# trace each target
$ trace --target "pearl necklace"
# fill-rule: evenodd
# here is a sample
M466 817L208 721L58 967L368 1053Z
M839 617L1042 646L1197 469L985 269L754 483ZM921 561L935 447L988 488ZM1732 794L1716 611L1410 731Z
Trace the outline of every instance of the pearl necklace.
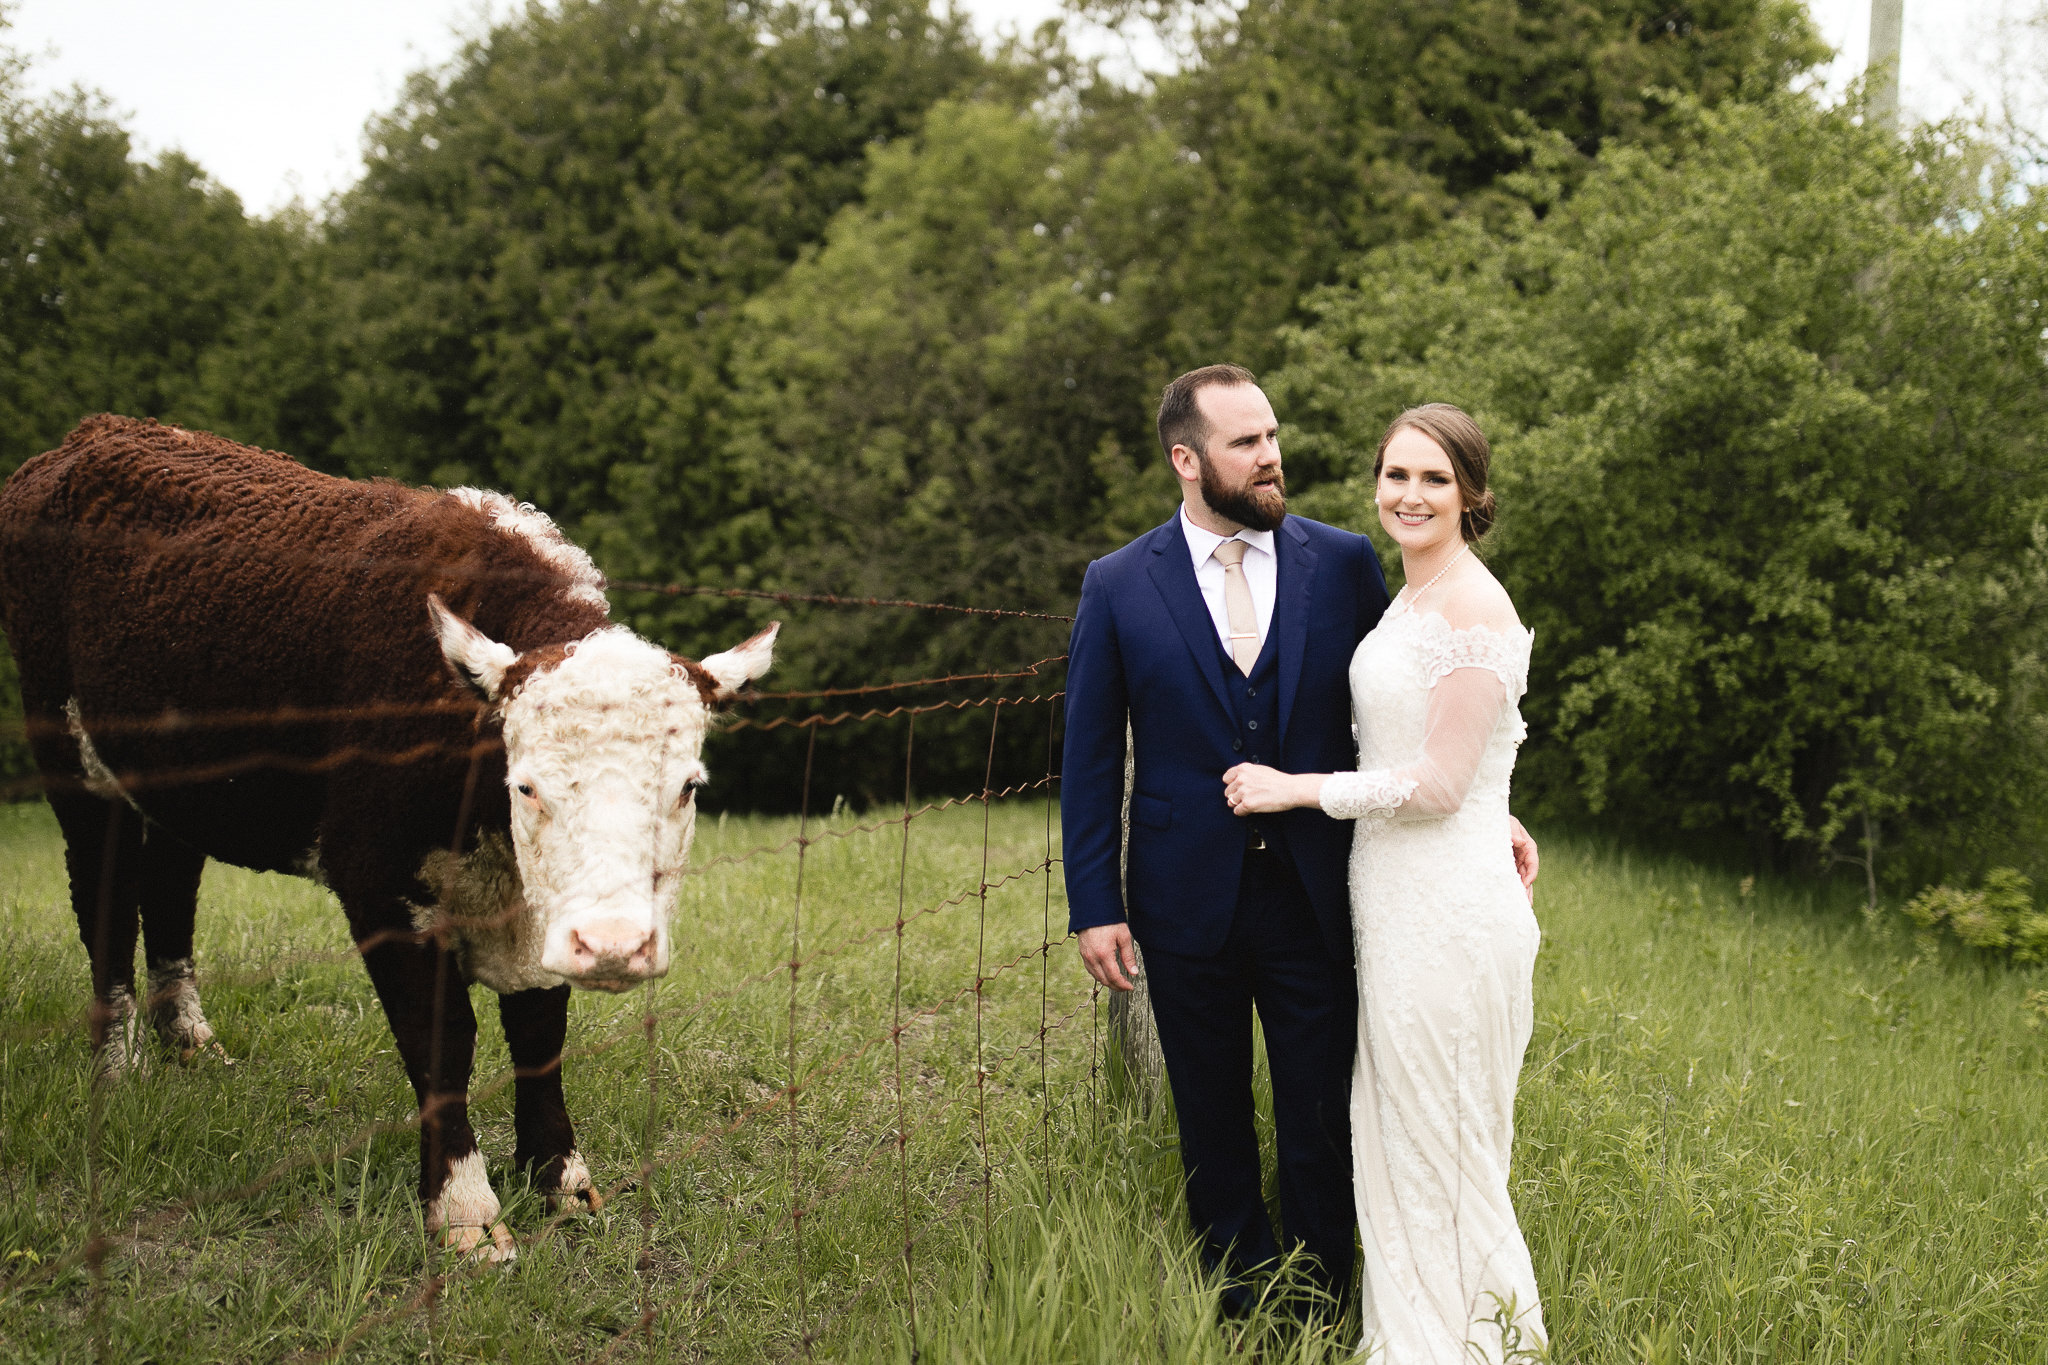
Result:
M1459 551L1446 564L1441 570L1411 596L1411 605L1415 602L1447 574L1463 556L1469 548L1469 541L1461 546Z

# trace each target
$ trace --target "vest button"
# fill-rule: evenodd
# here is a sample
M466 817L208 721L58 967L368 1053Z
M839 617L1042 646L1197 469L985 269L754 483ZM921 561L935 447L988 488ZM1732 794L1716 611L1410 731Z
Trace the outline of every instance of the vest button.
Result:
M1243 748L1243 741L1241 738L1233 739L1232 747L1234 752L1242 752Z
M1256 731L1258 727L1258 722L1255 720L1251 720L1247 722L1247 728L1250 730Z
M1256 697L1256 688L1248 687L1246 691L1247 699Z

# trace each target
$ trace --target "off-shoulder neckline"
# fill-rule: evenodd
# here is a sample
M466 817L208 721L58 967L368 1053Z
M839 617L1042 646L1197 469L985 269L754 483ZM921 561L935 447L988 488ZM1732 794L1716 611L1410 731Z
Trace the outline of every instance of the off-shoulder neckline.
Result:
M1418 621L1433 619L1442 623L1445 629L1453 633L1480 632L1506 640L1528 639L1533 641L1534 629L1518 624L1511 629L1501 629L1481 623L1463 627L1453 626L1440 611L1418 611L1406 596L1396 595L1382 619L1394 616L1397 612L1415 617Z

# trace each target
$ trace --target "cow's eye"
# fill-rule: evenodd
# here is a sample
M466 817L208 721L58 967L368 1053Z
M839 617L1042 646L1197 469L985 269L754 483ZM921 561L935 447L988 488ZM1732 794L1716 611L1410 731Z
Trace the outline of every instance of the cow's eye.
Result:
M685 781L678 805L686 805L691 801L695 793L707 785L708 778L700 775L691 778Z
M531 782L521 781L516 784L514 789L523 800L538 809L540 803L536 787Z

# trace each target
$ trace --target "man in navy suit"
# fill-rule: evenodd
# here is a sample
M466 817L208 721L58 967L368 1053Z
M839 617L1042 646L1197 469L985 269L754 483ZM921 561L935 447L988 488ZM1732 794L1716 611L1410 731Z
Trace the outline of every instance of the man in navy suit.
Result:
M1353 1280L1353 1206L1348 1101L1358 1019L1346 866L1353 827L1310 809L1239 818L1225 805L1222 773L1244 761L1298 773L1356 768L1348 678L1351 655L1390 601L1375 552L1364 537L1288 514L1274 411L1246 369L1218 364L1184 374L1164 391L1158 434L1183 489L1183 504L1168 522L1088 567L1071 639L1061 790L1070 925L1090 975L1115 990L1131 990L1133 936L1143 947L1157 1027L1178 1118L1188 1203L1207 1267L1226 1271L1225 1311L1242 1313L1252 1302L1244 1274L1277 1261L1282 1252L1263 1203L1252 1091L1254 1009L1264 1032L1274 1103L1281 1213L1288 1245L1306 1252L1308 1273L1341 1305ZM1125 897L1119 859L1127 720L1135 750ZM1535 850L1516 825L1518 862L1533 881Z

